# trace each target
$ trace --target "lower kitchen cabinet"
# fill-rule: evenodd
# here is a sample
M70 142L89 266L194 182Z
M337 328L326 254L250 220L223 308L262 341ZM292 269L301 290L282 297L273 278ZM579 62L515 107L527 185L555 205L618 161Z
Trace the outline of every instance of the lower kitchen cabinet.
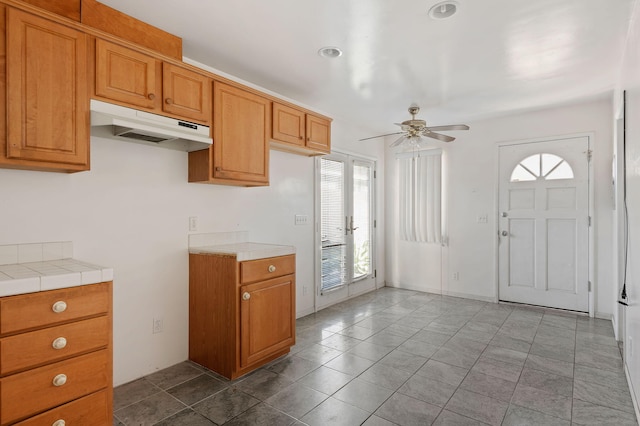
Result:
M289 352L291 346L295 344L295 254L240 262L233 255L190 254L190 278L189 359L228 378L233 379L249 372L268 362Z
M112 282L103 283L4 297L0 298L0 425L87 425L106 426L112 423Z

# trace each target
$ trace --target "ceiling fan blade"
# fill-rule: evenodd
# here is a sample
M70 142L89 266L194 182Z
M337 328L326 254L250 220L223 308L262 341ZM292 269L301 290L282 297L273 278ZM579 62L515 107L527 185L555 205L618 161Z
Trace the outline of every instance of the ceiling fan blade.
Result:
M431 131L437 131L458 130L470 130L469 126L460 124L456 125L452 125L436 126L429 127L427 128Z
M447 135L436 133L430 131L426 131L422 133L422 135L445 142L450 142L454 140L455 140L455 138Z
M359 141L363 141L378 138L383 137L400 134L405 133L403 132L394 132L396 133L385 134L371 137L360 139L359 140Z

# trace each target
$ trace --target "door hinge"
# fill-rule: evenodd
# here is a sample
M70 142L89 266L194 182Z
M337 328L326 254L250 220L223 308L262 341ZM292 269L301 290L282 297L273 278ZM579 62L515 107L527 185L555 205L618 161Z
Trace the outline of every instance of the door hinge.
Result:
M374 270L374 278L377 278L377 270L378 269Z
M377 173L375 169L373 172L373 177L374 179L377 178Z
M373 225L374 228L378 227L377 226L377 220L374 220Z
M591 216L588 216L588 226L591 227L592 225L592 220Z
M592 285L591 281L588 281L588 291L591 292L592 290Z
M587 151L587 156L589 163L592 159L593 151L590 149L588 150Z

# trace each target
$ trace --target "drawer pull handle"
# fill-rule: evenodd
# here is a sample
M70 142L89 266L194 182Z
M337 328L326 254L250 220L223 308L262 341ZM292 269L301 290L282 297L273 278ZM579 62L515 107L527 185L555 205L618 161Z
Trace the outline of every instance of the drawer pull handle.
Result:
M61 419L57 420L51 425L54 426L66 426L66 424L65 420Z
M52 306L52 308L53 312L57 313L61 313L67 310L67 306L66 302L62 301L56 301Z
M65 348L67 344L67 342L66 338L62 337L58 337L60 338L57 338L53 341L52 346L54 349L59 350Z
M59 374L55 376L53 380L53 385L57 387L63 386L67 381L67 376L64 374Z
M273 265L269 265L268 270L271 274L272 273L276 271L276 267Z
M246 292L245 292L242 297L244 301L245 300L249 300L251 297L250 293Z

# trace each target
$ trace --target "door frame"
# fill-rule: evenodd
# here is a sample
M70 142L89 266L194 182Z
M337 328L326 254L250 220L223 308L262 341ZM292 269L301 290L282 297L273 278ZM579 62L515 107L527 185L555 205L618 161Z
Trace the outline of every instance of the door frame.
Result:
M320 221L321 215L319 175L320 177L320 158L334 154L347 156L372 162L374 175L371 190L372 198L371 202L372 222L377 223L378 198L377 195L377 166L378 160L374 157L356 152L345 150L332 148L332 153L317 157L314 161L314 197L315 201L314 212L315 219L314 224L314 280L313 287L314 291L313 296L314 300L313 309L313 313L317 311L349 299L366 293L371 290L365 290L349 295L348 290L346 297L341 298L335 297L331 297L332 292L330 291L324 296L327 300L326 304L318 305L320 298L321 266L318 260L321 255L321 240L320 229L321 225ZM374 272L372 277L374 281L373 291L383 286L379 286L375 271L377 271L377 233L378 227L373 225L371 248L370 246L371 267ZM362 279L353 283L363 282ZM348 289L349 284L344 287ZM337 290L334 294L338 294Z
M494 240L494 273L495 281L494 285L495 291L494 302L499 304L499 230L499 214L500 208L499 204L500 196L500 160L499 158L500 148L504 146L527 144L552 141L562 139L570 139L584 137L588 138L588 148L593 155L595 132L584 132L520 140L506 141L496 143L494 156L496 165L494 173L494 218L493 222ZM594 254L595 250L594 237L594 231L596 219L595 214L595 205L594 160L592 156L588 164L588 214L591 219L591 223L588 227L588 279L591 284L588 293L588 313L589 317L594 317L595 313L595 295L597 291L597 284L594 279L595 275Z

